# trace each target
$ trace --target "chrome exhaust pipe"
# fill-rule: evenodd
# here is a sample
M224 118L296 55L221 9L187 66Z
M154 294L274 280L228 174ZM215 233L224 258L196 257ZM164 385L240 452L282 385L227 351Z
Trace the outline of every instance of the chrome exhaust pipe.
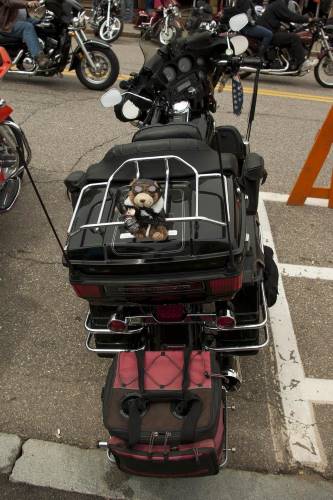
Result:
M229 356L224 358L223 359L223 367L221 373L224 377L226 390L230 392L239 390L242 382L242 377L239 356Z
M30 72L29 71L17 70L10 70L7 72L13 74L17 74L24 75L33 76L37 75L38 69L35 70Z

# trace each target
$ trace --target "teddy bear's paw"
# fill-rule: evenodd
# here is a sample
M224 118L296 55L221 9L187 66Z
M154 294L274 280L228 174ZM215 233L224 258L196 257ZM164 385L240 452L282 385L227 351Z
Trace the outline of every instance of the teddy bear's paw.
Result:
M166 235L161 232L156 232L152 235L152 239L155 241L162 241L166 239Z

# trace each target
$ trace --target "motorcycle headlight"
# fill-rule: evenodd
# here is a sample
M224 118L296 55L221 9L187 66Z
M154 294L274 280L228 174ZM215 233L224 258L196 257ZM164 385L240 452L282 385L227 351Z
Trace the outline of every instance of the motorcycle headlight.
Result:
M16 141L10 129L5 125L1 125L0 128L0 177L3 181L15 175L20 166L19 156Z

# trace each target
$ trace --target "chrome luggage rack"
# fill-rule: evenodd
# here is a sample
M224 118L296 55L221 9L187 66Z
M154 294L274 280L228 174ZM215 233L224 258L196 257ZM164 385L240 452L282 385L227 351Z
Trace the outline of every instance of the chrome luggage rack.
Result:
M166 222L185 222L202 221L225 227L230 221L229 202L226 177L223 174L223 181L222 183L226 206L226 220L224 221L209 218L199 215L199 185L200 179L207 178L221 178L221 173L217 172L205 174L199 174L197 169L192 165L178 156L174 155L164 155L160 156L155 156L131 158L122 163L109 178L106 182L93 183L85 186L81 191L72 217L67 232L69 238L83 230L93 230L97 231L102 228L113 226L119 226L124 225L124 221L103 221L103 217L107 199L113 181L118 172L127 165L133 164L134 172L136 179L140 179L140 163L159 160L164 163L165 173L164 194L164 211L167 212L170 178L170 160L175 160L191 170L195 179L195 215L187 217L167 217ZM82 225L77 229L73 230L73 226L84 194L90 189L95 188L99 186L101 187L105 186L105 191L102 203L96 222ZM114 215L114 209L110 218L113 219Z

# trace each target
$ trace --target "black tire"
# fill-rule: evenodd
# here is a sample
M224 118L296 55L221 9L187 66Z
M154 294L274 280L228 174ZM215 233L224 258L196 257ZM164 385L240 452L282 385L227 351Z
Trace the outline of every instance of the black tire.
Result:
M323 67L326 65L330 65L333 66L333 62L332 62L329 57L327 53L324 57L322 57L314 69L314 73L316 81L323 87L328 88L333 88L333 71L329 70L332 74L331 76L330 74L331 82L325 82L322 78L320 73L321 71L325 71Z
M124 27L124 23L122 19L117 16L111 16L115 19L116 19L120 26L119 30L117 31L115 35L108 39L107 39L101 35L102 30L103 26L106 22L106 19L103 21L99 27L98 34L99 38L108 43L111 43L117 40L121 35L123 31Z
M102 91L112 86L117 79L119 74L119 62L117 57L111 48L101 46L92 42L87 49L90 55L101 64L104 60L104 64L106 61L110 68L107 68L107 73L104 78L97 75L95 76L91 71L84 56L80 59L78 59L75 69L78 78L83 85L90 89ZM90 72L91 76L87 75L87 71Z

